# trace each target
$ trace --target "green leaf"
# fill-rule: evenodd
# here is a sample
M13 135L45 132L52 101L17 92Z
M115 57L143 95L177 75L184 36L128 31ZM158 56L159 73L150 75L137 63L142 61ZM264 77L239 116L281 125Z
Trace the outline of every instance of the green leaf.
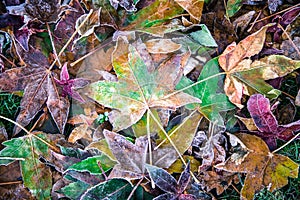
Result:
M94 175L98 175L109 170L116 164L118 164L114 161L113 161L107 156L103 154L99 156L90 157L69 167L68 170L73 170L81 172L88 172ZM98 164L98 163L100 164L103 170L103 171L100 168Z
M174 90L177 80L180 80L182 73L182 69L185 65L189 56L189 53L172 56L169 61L158 66L157 70L153 70L149 69L135 47L130 45L125 41L119 38L117 46L113 54L113 58L112 60L114 69L118 77L118 82L100 81L91 85L92 94L92 98L104 106L116 109L109 113L109 118L113 125L114 130L118 131L129 127L139 121L147 110L153 107L173 110L184 105L191 103L201 102L199 99L182 92L175 93L171 94ZM155 69L154 64L150 61L151 68Z
M242 5L242 0L228 0L226 8L227 13L229 17L230 17L234 16L235 12L236 14L242 6L243 4Z
M9 157L11 161L11 159L20 160L22 175L24 186L28 188L34 196L38 199L50 199L50 194L52 186L52 175L49 167L39 161L39 156L47 157L51 154L48 145L44 142L48 142L44 133L40 133L39 134L23 136L24 137L15 138L2 143L6 146L0 153L0 157Z
M193 108L198 108L199 112L200 112L208 119L214 123L220 125L224 125L224 121L219 113L222 111L227 111L235 108L235 106L229 101L227 96L223 93L218 84L219 80L222 79L222 76L216 76L218 77L211 78L183 91L198 98L202 100L200 106L195 104L191 105L188 105L188 108L195 109ZM219 73L220 73L218 65L218 58L214 58L206 63L202 70L200 75L198 81L208 78ZM191 80L185 77L183 77L176 87L176 89L182 89L194 83Z
M215 41L206 25L202 24L200 24L201 30L190 33L190 36L196 41L200 44L209 47L218 47L217 43Z
M80 181L76 181L76 182L71 183L68 185L62 188L61 188L60 192L61 192L67 197L71 199L78 199L90 186L90 185L84 182Z
M81 198L81 200L88 200L101 199L114 200L125 199L129 196L132 191L132 187L131 187L130 183L122 179L111 179L107 181L99 184L87 190Z

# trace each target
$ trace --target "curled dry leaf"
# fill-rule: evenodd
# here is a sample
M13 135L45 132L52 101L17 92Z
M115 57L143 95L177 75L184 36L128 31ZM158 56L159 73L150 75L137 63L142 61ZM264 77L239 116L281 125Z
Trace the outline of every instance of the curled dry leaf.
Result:
M218 169L221 169L230 172L234 172L247 173L244 185L241 191L241 198L252 200L255 193L259 192L264 186L271 192L284 186L288 184L288 177L294 178L298 178L298 169L299 165L288 158L288 157L270 152L268 147L263 140L256 136L251 135L242 133L237 134L233 135L230 134L230 138L233 138L234 141L239 141L242 148L241 154L244 154L243 159L237 162L237 158L233 155L225 162L214 166ZM233 146L237 146L237 144L232 144ZM245 156L244 150L247 152Z
M225 171L221 171L219 170L217 171L203 171L199 176L199 180L201 181L200 185L205 188L206 191L208 192L212 190L212 189L216 189L217 194L219 195L223 193L230 185L234 183L238 183L240 181L238 175L235 173Z
M226 77L224 87L225 92L231 102L240 108L243 107L241 100L243 95L250 95L256 92L261 93L272 99L277 97L280 93L279 91L275 89L264 81L284 76L296 69L300 68L300 61L290 59L284 56L274 55L269 56L253 62L249 57L256 55L262 50L266 35L266 31L272 24L263 27L258 31L249 36L237 44L233 43L226 48L219 58L219 64L226 73Z

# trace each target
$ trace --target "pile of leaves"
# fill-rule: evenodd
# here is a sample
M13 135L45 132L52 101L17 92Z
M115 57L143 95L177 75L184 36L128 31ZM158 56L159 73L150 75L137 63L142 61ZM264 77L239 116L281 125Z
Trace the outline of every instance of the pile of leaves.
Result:
M222 193L232 188L239 191L241 199L252 199L264 188L272 192L288 184L288 178L298 178L299 163L278 152L299 138L300 122L297 110L300 105L300 93L296 84L299 77L300 60L299 41L300 31L295 28L299 22L300 6L296 1L265 0L190 0L81 0L59 1L29 0L25 1L5 0L0 3L0 94L13 94L22 100L15 116L0 116L0 165L1 170L0 183L1 198L8 199L140 199L209 199L222 197ZM294 90L285 89L286 81L294 79ZM15 125L12 131L5 130L9 122Z

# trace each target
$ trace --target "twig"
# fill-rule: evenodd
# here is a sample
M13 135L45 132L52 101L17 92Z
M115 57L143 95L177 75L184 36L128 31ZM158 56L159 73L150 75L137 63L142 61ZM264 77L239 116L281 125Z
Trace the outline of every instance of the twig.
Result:
M282 24L278 24L278 26L284 33L287 37L288 39L291 43L294 48L300 57L300 52L298 48L293 41L289 35L286 31L281 25Z
M24 182L20 181L12 181L10 182L0 183L0 186L7 185L17 184L21 184Z
M300 136L300 132L297 134L291 139L283 145L282 146L278 148L271 152L274 153L275 153L279 151L288 145L298 137Z
M300 6L300 3L299 3L295 5L285 9L276 13L270 15L254 22L252 23L251 24L251 25L256 23L259 22L263 21L279 14L283 13L292 9L293 8Z
M82 27L92 14L93 13L93 9L91 9L89 13L86 17L74 32L71 37L70 37L66 43L62 48L58 54L56 59L54 60L49 69L50 71L53 68L57 60L62 54L67 47L71 42L78 32L81 27Z
M142 177L132 190L130 194L127 199L128 200L130 200L137 188L141 183L143 180L143 179Z
M1 118L14 124L20 128L24 131L31 137L31 136L34 137L44 143L48 146L53 150L56 152L60 152L59 148L56 147L52 145L46 141L40 138L34 134L33 134L30 132L28 130L18 123L12 120L1 115L0 114L0 118Z
M55 58L57 61L59 65L59 67L60 69L62 65L57 54L56 49L54 44L52 35L49 24L47 23L49 22L46 22L47 30L48 30L48 34L50 38L50 41L52 46L53 52L55 56Z

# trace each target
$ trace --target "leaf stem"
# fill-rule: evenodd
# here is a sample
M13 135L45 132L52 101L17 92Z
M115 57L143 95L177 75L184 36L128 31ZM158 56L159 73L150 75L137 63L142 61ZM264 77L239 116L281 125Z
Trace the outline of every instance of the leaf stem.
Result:
M274 153L275 153L279 151L288 145L298 137L300 136L300 132L298 133L292 138L287 142L285 144L278 148L271 152Z
M58 63L60 68L61 68L62 65L58 57L55 46L54 44L52 35L49 24L47 23L49 22L46 22L47 30L48 30L48 34L50 38L51 45L53 50L54 56L55 54L55 59L56 59Z
M192 112L191 113L188 117L185 118L183 122L172 131L169 135L170 138L178 129L179 129L183 126L192 115L196 112L197 112L197 109ZM154 148L154 150L157 150L163 143L167 141L167 139L164 139L163 141Z
M66 43L62 48L57 56L58 57L54 60L49 69L50 70L52 69L56 62L62 54L67 47L71 42L78 32L79 30L89 18L92 14L93 13L93 9L92 8L86 17L74 32L71 37L70 37Z
M53 150L56 152L60 152L59 148L56 147L52 145L46 141L41 138L40 138L34 134L33 134L30 132L28 130L18 123L8 118L1 115L0 114L0 118L1 118L14 124L20 128L24 131L30 136L34 137L44 143L48 146Z
M227 74L227 72L222 72L215 74L211 76L205 78L194 83L179 90L177 90L174 92L167 95L163 98L161 99L166 99L170 97L171 96L175 95L181 92L190 88L203 82L216 77L219 76Z
M149 109L148 111L153 118L154 120L165 135L169 141L171 145L172 145L176 152L179 156L184 165L187 166L187 164L181 154L172 140L166 132L162 126L159 122L155 117L151 110ZM200 183L198 179L197 179L193 173L193 172L190 171L190 173L196 183Z

